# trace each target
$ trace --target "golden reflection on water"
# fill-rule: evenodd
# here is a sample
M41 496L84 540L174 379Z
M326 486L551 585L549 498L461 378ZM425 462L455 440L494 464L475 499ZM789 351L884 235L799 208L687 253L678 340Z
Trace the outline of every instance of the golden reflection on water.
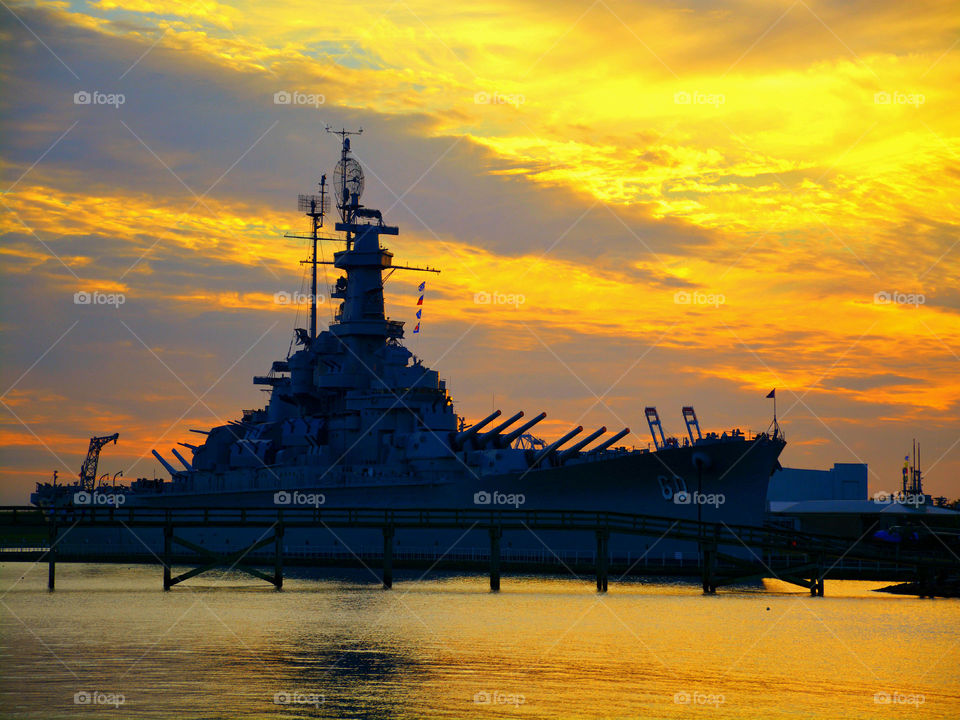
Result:
M12 717L397 718L676 718L960 718L960 673L958 669L960 602L882 595L869 591L884 583L827 581L826 598L812 598L803 590L773 580L705 597L696 584L646 581L612 582L608 595L595 594L590 579L504 578L502 593L490 594L484 577L443 577L420 581L400 573L392 591L382 591L367 573L288 577L283 593L238 574L204 576L164 594L158 567L60 565L56 593L45 592L46 567L0 564L3 597L0 643L3 715Z

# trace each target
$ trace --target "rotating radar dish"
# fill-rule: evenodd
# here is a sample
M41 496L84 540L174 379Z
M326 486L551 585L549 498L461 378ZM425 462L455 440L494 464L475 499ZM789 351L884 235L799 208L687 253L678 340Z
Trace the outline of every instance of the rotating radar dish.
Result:
M333 184L338 197L338 204L342 206L349 203L354 194L358 198L362 195L364 187L364 176L360 163L354 158L344 158L339 161L334 171Z

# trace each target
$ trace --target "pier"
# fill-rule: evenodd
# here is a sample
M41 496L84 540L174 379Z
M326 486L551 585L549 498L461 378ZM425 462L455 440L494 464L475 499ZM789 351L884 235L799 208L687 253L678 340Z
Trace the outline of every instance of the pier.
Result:
M704 594L714 594L721 587L770 576L808 589L813 596L823 596L825 578L862 577L865 565L872 579L910 582L911 593L922 596L955 595L960 562L950 548L926 552L878 544L865 536L854 542L842 537L808 534L780 528L719 524L635 514L591 511L442 509L300 508L240 509L223 508L65 507L54 510L25 506L0 507L0 538L36 538L30 547L0 547L0 559L48 563L48 589L55 589L56 562L117 563L152 563L162 565L164 590L215 568L230 567L282 588L284 565L349 564L350 557L301 557L284 551L285 532L296 528L380 530L383 540L382 551L350 555L361 564L380 562L384 589L392 587L394 569L401 560L408 566L411 559L395 552L396 535L411 530L488 530L489 552L468 557L449 551L428 566L475 572L484 569L489 576L491 592L500 590L503 568L509 566L526 573L552 573L572 565L551 551L521 562L505 558L501 543L504 531L565 531L583 535L584 553L572 562L579 570L589 563L598 592L607 592L612 569L626 573L650 567L645 554L632 558L610 557L610 537L617 535L676 539L695 543L700 555L694 567L680 563L679 574L700 576ZM155 551L144 544L142 551L119 550L109 554L66 553L58 546L61 539L77 528L162 529L162 550ZM259 532L257 541L227 553L204 547L177 534L187 528L247 529ZM174 576L174 565L192 568Z

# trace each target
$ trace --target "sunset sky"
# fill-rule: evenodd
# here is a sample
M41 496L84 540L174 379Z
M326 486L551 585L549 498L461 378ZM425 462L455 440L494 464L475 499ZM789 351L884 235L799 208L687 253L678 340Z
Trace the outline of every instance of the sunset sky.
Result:
M549 413L537 431L549 440L575 425L631 428L630 444L647 446L643 406L656 404L667 432L682 434L681 405L694 404L704 429L766 429L773 409L765 394L776 386L781 423L787 435L784 466L826 468L837 462L869 462L871 491L897 489L901 463L915 436L922 444L928 493L960 497L960 13L952 2L552 2L249 3L121 1L25 3L6 0L0 10L0 234L0 454L0 501L23 504L36 481L77 476L90 435L120 432L119 444L105 449L99 470L131 478L164 474L150 455L266 401L250 378L285 356L306 309L275 302L275 293L303 291L306 242L282 236L307 229L295 201L334 168L339 146L325 125L365 130L353 145L366 174L365 200L401 231L390 243L398 261L443 269L427 280L422 334L411 335L420 275L396 273L387 284L389 315L407 322L407 345L445 378L458 410L473 421L492 409ZM75 304L76 292L122 294L123 304ZM277 104L277 92L313 103ZM325 302L319 317L328 322L335 307Z

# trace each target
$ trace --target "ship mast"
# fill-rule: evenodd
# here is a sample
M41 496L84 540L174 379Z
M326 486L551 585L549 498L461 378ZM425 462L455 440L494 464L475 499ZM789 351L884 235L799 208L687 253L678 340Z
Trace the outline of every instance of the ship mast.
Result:
M317 255L319 235L318 234L319 228L323 226L323 220L325 213L329 206L329 201L326 195L326 175L322 175L319 185L320 195L298 195L298 209L311 218L312 231L311 235L312 245L312 270L310 324L309 338L311 342L317 337Z

